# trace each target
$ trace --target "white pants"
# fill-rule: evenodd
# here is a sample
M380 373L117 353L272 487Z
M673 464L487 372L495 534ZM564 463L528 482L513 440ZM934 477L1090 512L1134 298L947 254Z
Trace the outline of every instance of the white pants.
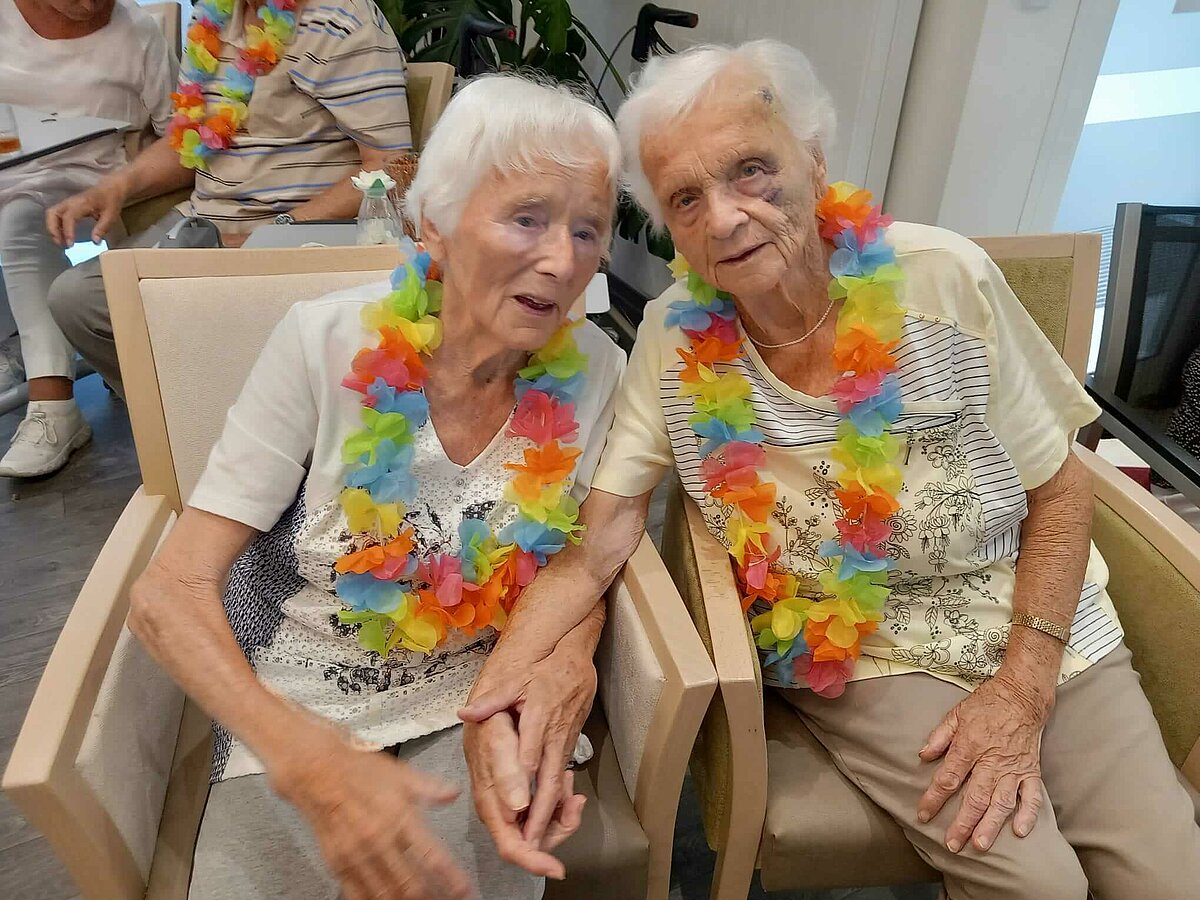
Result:
M51 283L71 265L63 249L54 243L45 227L45 212L50 203L40 195L34 196L24 194L11 199L0 207L0 264L11 310L20 338L27 379L51 376L74 377L74 350L52 318L47 301Z

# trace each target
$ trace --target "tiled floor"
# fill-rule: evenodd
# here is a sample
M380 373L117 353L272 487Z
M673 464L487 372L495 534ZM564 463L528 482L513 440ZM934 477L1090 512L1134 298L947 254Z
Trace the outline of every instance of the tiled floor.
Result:
M140 481L124 406L111 400L96 376L80 382L80 402L96 433L93 444L76 454L66 469L52 478L20 482L0 478L0 765L5 765L41 672L78 591L113 524ZM6 900L60 900L77 895L75 887L46 844L4 796L0 795L0 896ZM6 448L23 410L0 417L0 447Z

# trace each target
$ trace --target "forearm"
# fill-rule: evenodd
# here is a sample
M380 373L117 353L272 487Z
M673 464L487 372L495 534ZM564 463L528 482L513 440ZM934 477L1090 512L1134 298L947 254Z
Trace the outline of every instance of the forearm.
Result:
M553 558L524 591L502 633L495 652L507 658L533 661L547 656L562 639L587 619L599 615L598 623L591 621L597 641L603 622L603 595L638 545L644 530L650 494L630 499L593 490L581 508L580 521L587 526L582 545L570 544Z
M356 218L363 196L352 184L349 175L308 201L293 208L288 212L298 221ZM382 169L391 160L398 155L394 153L387 153L359 145L362 171L372 171Z
M557 650L568 652L579 658L590 659L594 656L606 619L606 598L602 596L579 624L569 631L558 643Z
M268 766L286 750L285 741L295 741L298 726L308 715L267 690L257 678L236 641L223 608L222 592L230 565L245 544L234 528L218 525L218 535L204 521L196 528L196 511L188 509L156 559L133 586L129 626L151 655L194 701L249 747ZM196 549L207 538L216 551L209 559L195 559ZM248 540L253 531L243 527Z
M130 163L107 177L119 182L128 200L136 200L159 195L182 188L194 186L195 171L181 165L176 151L171 148L166 138L160 138L141 153Z
M1029 494L1030 511L1022 527L1014 591L1013 612L1043 618L1069 629L1077 610L1088 561L1093 502L1090 473L1072 453L1050 481ZM1022 680L1052 694L1060 670L1064 645L1055 638L1033 628L1013 626L1003 667L1011 673L1018 674Z

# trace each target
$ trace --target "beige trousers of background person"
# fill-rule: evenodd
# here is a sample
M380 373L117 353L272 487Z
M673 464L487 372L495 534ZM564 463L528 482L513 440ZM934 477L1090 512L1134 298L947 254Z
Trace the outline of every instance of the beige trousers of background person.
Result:
M1086 900L1089 889L1096 900L1197 900L1200 896L1200 831L1194 799L1182 785L1168 757L1127 648L1123 644L1090 669L1059 688L1057 702L1043 734L1042 771L1048 799L1030 836L1018 840L1007 826L989 853L978 852L971 844L955 855L944 846L944 834L959 809L960 795L954 796L931 823L918 823L915 809L937 766L921 762L917 753L947 712L968 695L963 689L924 674L884 677L850 684L842 698L829 701L802 690L781 691L852 782L899 823L919 854L943 875L944 893L950 900Z

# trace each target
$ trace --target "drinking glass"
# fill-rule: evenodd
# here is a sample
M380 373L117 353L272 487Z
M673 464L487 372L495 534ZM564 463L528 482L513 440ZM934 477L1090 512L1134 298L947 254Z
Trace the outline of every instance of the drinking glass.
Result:
M22 148L14 114L9 104L0 104L0 158L4 157L17 152Z

